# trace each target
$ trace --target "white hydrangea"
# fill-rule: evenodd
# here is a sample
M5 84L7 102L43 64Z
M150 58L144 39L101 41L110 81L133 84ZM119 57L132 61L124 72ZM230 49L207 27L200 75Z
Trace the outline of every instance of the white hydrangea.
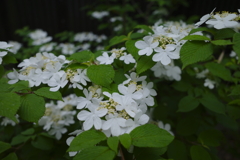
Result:
M30 33L29 32L29 37L33 40L32 45L40 45L48 42L52 40L52 37L48 36L47 37L47 32L40 29L38 29L34 31Z

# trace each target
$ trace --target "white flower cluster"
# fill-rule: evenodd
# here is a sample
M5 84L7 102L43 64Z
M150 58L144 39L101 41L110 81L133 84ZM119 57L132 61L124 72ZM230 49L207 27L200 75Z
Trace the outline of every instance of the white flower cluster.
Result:
M111 51L107 52L108 51L103 52L103 54L101 56L97 57L97 61L98 60L100 64L111 64L113 63L115 59L120 59L118 60L124 61L125 64L135 63L136 61L131 54L127 54L126 49L127 48L123 47L119 49L112 49ZM112 54L110 55L110 57L108 53Z
M160 62L164 65L166 65L170 64L173 59L178 59L180 58L179 53L181 47L183 43L182 40L180 43L180 41L183 37L187 36L190 31L193 28L191 28L185 24L180 24L180 23L176 25L175 23L169 23L165 26L161 25L161 26L156 25L152 27L154 33L144 37L143 40L137 41L135 44L136 48L140 49L138 53L140 55L145 55L149 56L153 54L154 53L152 60L155 62Z
M181 70L178 66L174 66L173 62L168 65L164 65L160 62L157 62L151 69L154 73L155 77L164 78L167 80L173 80L180 81L181 79Z
M52 40L52 37L48 36L47 37L47 32L44 31L40 29L38 29L34 31L29 34L29 37L33 40L32 45L40 45L48 42Z
M106 35L97 35L91 32L83 32L79 33L76 33L74 37L74 41L80 42L89 41L95 41L99 43L102 42L102 41L107 39Z
M92 12L91 16L94 18L98 19L102 19L104 17L109 15L109 12L107 11L96 11Z
M3 127L4 126L10 125L15 126L16 124L17 123L7 117L2 117L1 123L0 123ZM19 122L19 118L18 120L19 116L17 113L15 116L17 120L17 122ZM1 115L0 117L1 119Z
M60 140L59 139L63 136L61 135L67 132L67 130L66 126L68 126L75 123L74 118L75 113L76 115L76 110L75 112L74 108L77 104L77 99L76 95L72 94L68 96L63 98L63 101L57 101L57 104L53 104L55 103L52 101L50 103L46 103L46 108L44 116L38 121L38 124L43 127L44 130L49 131L47 132L51 135L55 135L56 139Z
M205 23L217 29L230 28L234 28L239 26L240 24L238 21L240 20L240 10L239 8L238 11L239 13L230 13L225 11L221 12L223 13L217 12L214 14L213 12L215 9L209 14L207 14L203 16L200 20L200 21L195 24L197 27Z
M100 88L96 86L91 87L87 90L85 88L83 92L86 97L80 97L79 100L80 103L77 105L77 109L81 109L77 116L78 120L83 121L83 130L88 130L94 127L95 129L103 131L107 136L117 136L122 134L131 132L136 127L147 123L150 117L145 114L147 110L147 106L154 106L154 100L153 96L157 95L156 90L152 89L153 85L152 81L149 83L145 82L146 76L139 77L134 72L129 75L125 75L128 79L121 84L118 85L118 92L120 93L115 92L111 93L107 92L102 92Z
M1 41L0 42L0 49L8 50L10 50L8 49L14 46L10 44L5 43L7 42ZM2 64L2 59L6 54L7 56L7 51L2 51L0 50L0 64Z
M66 55L70 55L76 52L80 49L80 46L75 46L74 44L70 43L60 43L57 48L57 49L61 49L62 54Z
M18 42L14 41L9 41L9 44L13 46L8 50L11 52L15 54L19 51L18 50L22 47L22 44Z
M216 82L208 78L205 77L207 77L207 76L209 72L209 70L207 69L203 70L200 72L198 68L194 68L194 69L196 73L196 78L200 78L198 79L202 78L206 78L205 80L204 85L204 86L210 88L208 89L213 89L215 84L216 84Z
M57 91L61 88L65 87L68 82L72 82L71 86L75 88L83 89L82 85L80 84L87 85L86 81L90 81L88 77L86 75L86 70L82 69L73 70L69 69L65 70L61 70L64 64L69 63L69 61L62 55L58 56L58 57L51 53L44 52L42 53L37 53L35 57L31 57L30 59L26 59L17 66L19 67L23 67L21 68L18 73L14 68L14 72L11 72L7 74L8 78L10 79L9 84L13 84L19 81L20 80L24 80L29 82L29 87L38 86L42 83L42 84L46 84L51 87L50 91Z

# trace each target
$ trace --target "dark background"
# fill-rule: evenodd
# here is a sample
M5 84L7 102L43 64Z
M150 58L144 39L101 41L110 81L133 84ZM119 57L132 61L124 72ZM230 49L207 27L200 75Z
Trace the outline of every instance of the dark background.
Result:
M72 31L76 32L89 31L97 32L96 29L97 29L98 21L88 16L85 11L80 9L85 6L94 2L94 0L0 0L0 41L16 40L17 38L16 34L14 34L15 30L22 28L25 26L29 26L30 29L42 29L48 32L51 36L57 33L65 31ZM215 11L221 11L225 10L235 12L240 8L240 0L187 0L189 5L188 7L180 7L176 12L175 10L171 16L182 14L186 16L187 18L193 15L198 15L200 19L200 17L206 14L211 12L215 7L217 7ZM141 1L144 6L147 1Z

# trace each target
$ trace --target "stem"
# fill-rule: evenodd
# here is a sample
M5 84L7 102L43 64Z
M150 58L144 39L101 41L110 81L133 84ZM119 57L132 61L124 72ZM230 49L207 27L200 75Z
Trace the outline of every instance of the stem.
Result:
M220 63L221 63L222 59L223 59L225 52L223 50L219 57L217 62Z
M124 156L121 145L119 144L120 153L121 157L121 160L125 160Z

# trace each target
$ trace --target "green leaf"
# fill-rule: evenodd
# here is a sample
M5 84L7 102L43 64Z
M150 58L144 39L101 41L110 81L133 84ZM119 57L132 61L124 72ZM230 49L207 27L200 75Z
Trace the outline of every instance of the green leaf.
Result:
M134 57L137 61L139 57L138 51L139 53L139 49L135 47L135 42L136 44L137 40L129 40L127 41L126 41L125 45L128 52L128 53L132 54L133 58Z
M217 115L217 119L218 123L219 123L226 127L227 128L229 128L233 130L238 130L239 126L237 121L230 117L229 116Z
M138 25L134 28L142 29L153 34L154 32L153 31L149 26L145 25Z
M114 78L115 73L111 65L94 65L90 66L87 70L87 75L92 82L98 85L105 86L105 87L109 87Z
M157 160L162 157L159 156L163 154L167 151L167 147L159 148L155 148L139 147L134 147L134 157L137 157L134 159L139 160Z
M229 69L227 69L224 65L217 63L211 62L209 63L208 63L205 65L206 67L211 73L212 74L223 79L224 80L228 81L232 81L233 79L231 75L231 73Z
M240 85L236 85L238 86L234 86L232 89L230 94L228 95L231 96L235 96L240 95Z
M109 147L110 148L114 151L115 151L116 154L118 154L118 147L119 141L118 137L110 137L107 139L107 143Z
M236 53L239 58L240 56L240 44L239 46L240 42L240 33L235 33L233 37L233 41L234 45L233 43L233 49Z
M115 153L115 152L110 149L111 148L100 146L95 146L91 147L81 150L81 152L76 155L73 159L74 160L113 160L116 154Z
M201 132L198 137L198 141L203 144L209 146L216 147L220 145L220 140L221 142L224 138L224 137L222 133L223 132L217 131L219 130L209 129L211 130L206 130Z
M234 43L230 41L232 40L214 40L210 42L215 45L231 45Z
M34 128L30 128L26 130L20 133L23 135L31 135L35 132Z
M204 94L202 98L200 100L201 104L205 107L214 112L221 114L225 114L225 105L216 98L218 97L214 97L216 96L210 93L205 93L207 94Z
M80 134L76 137L75 137L71 143L69 148L68 151L78 151L83 149L86 148L93 146L102 141L107 139L107 138L104 133L99 131L93 130L87 130L89 131L85 131Z
M44 115L45 111L45 102L43 98L38 96L34 94L27 94L21 97L21 99L22 103L18 113L19 113L20 117L25 120L31 122L36 122Z
M170 144L171 142L174 138L172 135L165 130L160 128L155 125L151 124L146 124L141 126L140 126L131 131L130 135L132 138L132 143L134 146L141 147L164 147Z
M17 92L23 90L30 90L29 86L29 82L27 81L20 81L16 83L11 85L9 88L12 89L11 92Z
M194 32L204 31L208 32L212 34L215 34L216 30L211 28L201 27L193 29L192 29L189 34L196 33Z
M221 39L232 38L233 36L236 32L232 29L228 28L223 28L225 29L221 29L216 32L214 36L214 39L218 40Z
M198 62L203 61L210 57L212 55L213 51L213 45L211 43L207 43L202 41L188 41L181 47L180 54L180 58L183 64L183 68L184 68L188 65Z
M5 116L15 121L16 121L15 115L17 112L21 104L20 100L20 96L14 93L0 93L0 114L1 116Z
M5 73L5 71L3 66L1 64L0 66L0 79Z
M138 74L140 74L149 69L153 67L153 66L157 63L152 61L152 56L141 56L141 57L137 63L137 65L136 70Z
M50 91L50 87L43 87L41 88L36 91L34 91L35 94L39 96L45 97L45 98L57 100L62 100L62 97L61 92L58 91L54 92Z
M11 145L8 143L7 143L0 141L0 153L1 153L9 149L10 147L11 149Z
M190 153L192 160L212 160L210 155L203 147L199 146L192 146L190 149Z
M128 37L124 35L120 35L122 36L116 36L111 39L109 43L109 46L107 47L110 47L117 44L121 43L129 39L128 38Z
M94 57L94 54L90 51L86 50L84 51L79 52L72 54L69 58L69 60L74 60L80 63L87 62L87 61L91 61Z
M31 141L32 146L34 146L36 148L43 150L50 150L54 147L53 142L53 140L49 138L41 136L36 137L33 141Z
M69 69L75 70L76 69L86 69L88 66L84 64L80 63L73 63L69 65L68 65L66 70Z
M8 80L6 78L2 78L1 80L0 78L0 92L10 92L10 89L8 89L12 86L9 84L8 85Z
M176 128L177 131L180 135L187 136L194 134L195 134L199 127L200 121L199 123L199 119L195 118L197 117L191 116L189 117L184 117L181 119L179 121Z
M168 158L179 160L187 160L188 155L186 146L183 142L178 140L174 140L168 147L167 152Z
M17 145L25 142L32 137L30 136L25 136L20 134L12 138L11 143L11 145Z
M7 64L14 63L18 63L15 57L8 55L7 55L2 58L3 62Z
M119 138L121 144L127 149L129 149L132 143L132 140L130 135L125 133L125 134L120 135Z
M183 97L180 101L178 105L178 109L179 107L178 111L181 112L188 112L198 107L199 103L199 102L195 97L191 96L185 96L187 97Z
M198 40L203 41L208 40L206 41L211 41L211 39L205 36L199 35L190 35L186 36L180 40Z
M124 73L124 70L120 68L121 69L115 70L114 82L117 84L119 84L128 79L124 76L123 77Z
M9 154L5 157L1 160L18 160L17 155L15 153L11 153Z

